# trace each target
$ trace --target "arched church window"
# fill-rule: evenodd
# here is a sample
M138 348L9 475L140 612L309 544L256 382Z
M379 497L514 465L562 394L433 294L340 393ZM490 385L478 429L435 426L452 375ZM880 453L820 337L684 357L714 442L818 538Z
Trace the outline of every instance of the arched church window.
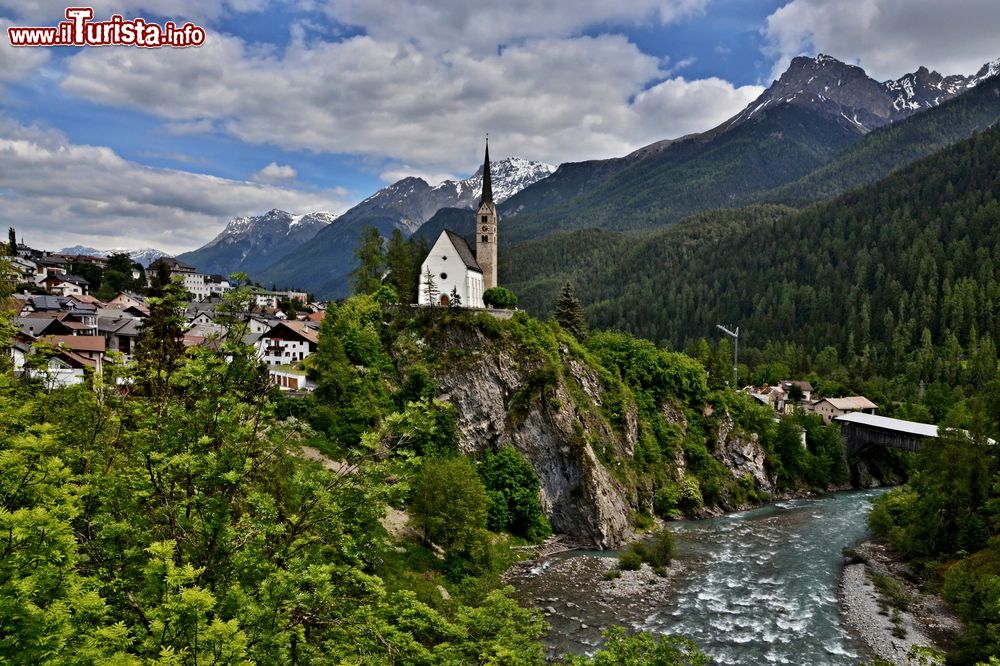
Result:
M484 215L482 217L482 223L487 223L488 221L488 216Z
M481 238L481 242L488 242L488 236L486 235L482 235Z

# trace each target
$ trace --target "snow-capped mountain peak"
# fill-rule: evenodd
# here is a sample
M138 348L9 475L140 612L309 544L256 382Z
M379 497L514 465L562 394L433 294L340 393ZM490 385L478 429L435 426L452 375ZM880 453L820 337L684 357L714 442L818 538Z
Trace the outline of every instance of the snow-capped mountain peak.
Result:
M494 201L499 204L528 186L552 174L557 167L553 165L524 159L519 157L510 157L491 163L491 174L493 189ZM477 200L481 195L482 189L483 169L481 166L473 176L456 184L459 189L470 189Z
M1000 60L985 64L975 75L955 75L945 76L922 67L897 79L880 82L873 79L860 67L845 63L829 55L820 54L814 58L800 56L793 59L788 68L766 91L739 114L716 130L725 131L752 119L759 113L787 104L805 108L832 116L852 130L863 133L942 103L974 87L987 78L1000 73Z
M222 232L205 246L208 247L225 241L231 243L246 237L259 237L263 235L270 236L302 232L314 234L335 220L337 215L327 212L318 212L302 215L296 215L280 209L273 209L263 214L232 218Z
M90 247L79 245L60 249L58 254L71 255L76 255L100 257L107 257L113 254L126 253L136 262L145 267L157 259L164 256L168 256L166 252L153 248L114 248L107 250L101 250Z
M482 166L474 175L462 180L445 180L433 186L421 178L412 176L404 178L379 190L344 214L343 218L348 221L362 218L379 210L392 212L399 220L399 224L406 234L411 233L442 208L473 208L478 204L482 188ZM510 157L491 162L491 172L495 202L500 203L523 189L555 172L555 166L518 157Z

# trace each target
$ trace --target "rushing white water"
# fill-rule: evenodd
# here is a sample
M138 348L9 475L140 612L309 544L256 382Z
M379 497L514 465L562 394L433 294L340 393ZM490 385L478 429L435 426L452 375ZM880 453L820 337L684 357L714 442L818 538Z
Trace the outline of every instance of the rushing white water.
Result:
M649 611L623 600L617 602L617 612L589 603L597 591L593 585L567 585L567 581L547 580L550 571L543 569L513 582L523 599L545 607L544 599L557 609L569 606L573 614L558 612L549 615L554 628L548 643L553 652L592 650L598 628L613 622L658 633L681 635L691 638L719 664L789 664L822 666L856 664L860 656L859 647L842 626L837 597L837 582L842 560L842 549L857 542L865 533L870 500L881 491L843 492L821 498L781 502L754 510L705 521L686 521L672 524L683 569L674 582L672 590Z

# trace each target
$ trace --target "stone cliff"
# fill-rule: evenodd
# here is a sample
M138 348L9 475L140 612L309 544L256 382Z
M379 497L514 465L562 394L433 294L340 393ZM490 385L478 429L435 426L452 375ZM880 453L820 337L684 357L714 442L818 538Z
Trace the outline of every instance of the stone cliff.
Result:
M633 398L615 392L616 379L567 341L560 341L545 349L526 345L488 327L453 322L421 337L419 345L434 360L437 397L457 407L461 451L469 455L511 444L531 463L540 479L542 505L556 532L571 535L603 549L614 549L632 536L635 513L651 513L656 484L634 472L632 463L640 436L641 418ZM764 451L755 438L738 432L727 415L721 416L705 444L738 481L750 476L760 491L771 492L774 484L766 468ZM663 463L657 477L679 482L687 473L684 454L678 448L676 456ZM669 420L683 430L688 426L683 412L664 406ZM719 507L710 505L704 509L718 513Z

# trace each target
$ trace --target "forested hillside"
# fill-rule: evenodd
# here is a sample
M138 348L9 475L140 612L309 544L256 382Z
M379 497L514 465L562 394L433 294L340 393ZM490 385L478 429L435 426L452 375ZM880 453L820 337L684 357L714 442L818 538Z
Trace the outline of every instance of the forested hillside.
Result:
M1000 118L1000 78L993 77L965 93L935 108L912 116L899 122L876 129L835 157L828 163L799 180L772 191L760 194L756 200L799 206L820 201L888 176L891 172L995 125Z
M268 381L268 370L244 341L251 295L245 287L229 293L218 309L229 335L187 350L181 343L183 287L157 277L133 364L110 355L102 371L67 389L46 380L48 357L42 347L27 361L35 376L15 375L5 354L0 364L0 662L19 664L442 664L543 664L540 612L520 608L500 585L500 573L519 556L514 547L542 539L555 527L602 546L617 546L637 528L651 528L654 514L668 518L754 504L778 491L820 489L847 481L847 469L836 429L804 415L775 424L771 410L710 378L697 360L621 333L570 334L555 322L542 322L522 312L510 319L446 308L399 307L388 283L330 307L322 325L319 352L307 362L318 388L309 399L286 399ZM660 655L666 665L704 663L691 644L617 637L597 663L621 663L624 654ZM0 335L9 346L11 280L0 264Z
M860 137L833 120L793 106L783 106L763 113L731 131L706 139L699 137L676 141L657 154L637 162L577 196L540 209L532 209L508 215L518 205L519 197L512 198L501 210L504 220L504 237L512 242L541 236L558 230L576 230L592 227L621 230L648 228L679 221L694 212L729 206L751 195L798 179L825 163ZM532 195L532 189L546 186L543 181L521 193L520 198Z
M764 350L780 344L793 347L792 357L806 360L827 347L844 363L856 365L861 375L905 375L915 382L982 383L995 376L1000 290L997 269L1000 258L1000 129L992 129L918 163L874 185L797 214L779 208L761 207L707 214L656 234L627 236L596 232L569 243L557 236L513 249L501 279L523 296L527 307L545 313L557 282L568 278L575 281L592 325L617 327L682 348L712 334L716 323L740 324L746 349Z

